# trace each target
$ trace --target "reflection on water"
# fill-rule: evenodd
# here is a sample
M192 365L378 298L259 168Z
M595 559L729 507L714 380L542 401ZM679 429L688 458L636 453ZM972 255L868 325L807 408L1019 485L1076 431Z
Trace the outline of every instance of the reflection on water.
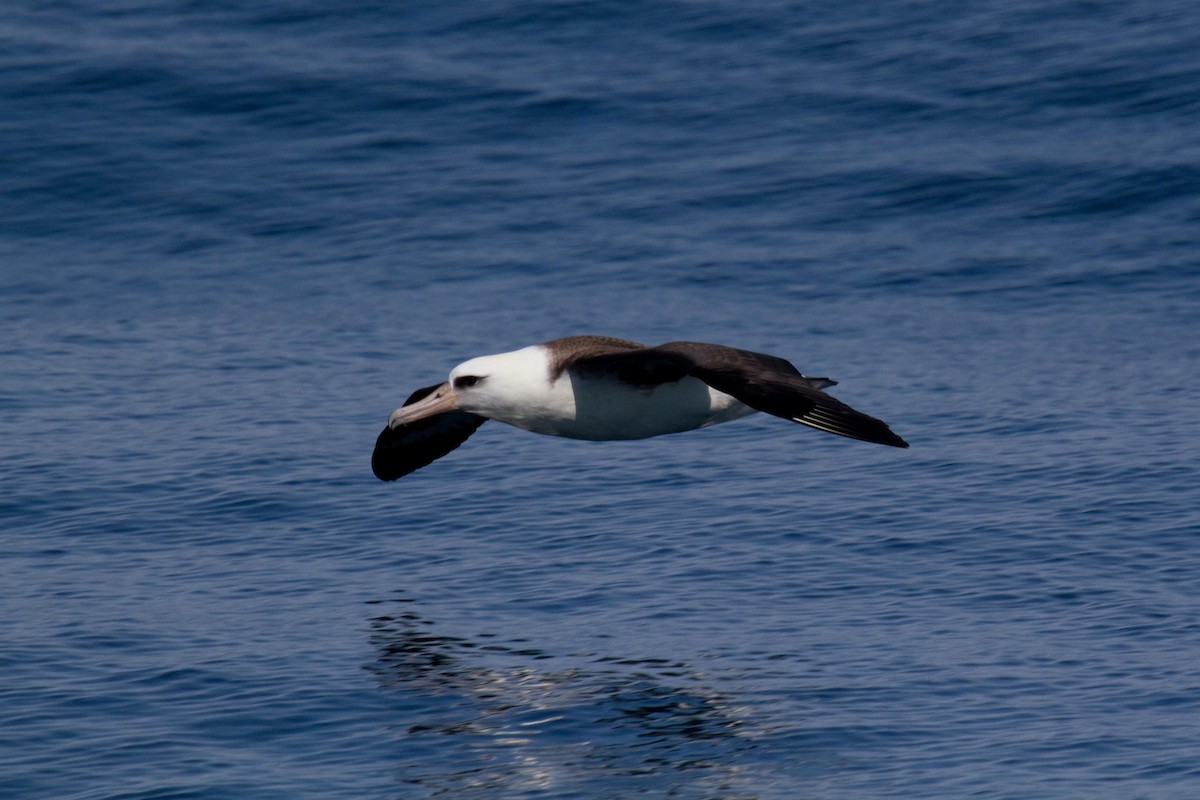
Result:
M384 687L396 691L397 733L402 744L398 779L407 786L404 796L457 797L496 797L523 795L610 797L645 793L682 798L749 798L750 773L746 765L755 746L740 717L746 713L709 688L683 664L661 660L631 660L593 654L559 657L514 642L476 641L435 634L433 624L416 613L406 599L379 601L392 611L372 619L372 637L379 659L368 667Z

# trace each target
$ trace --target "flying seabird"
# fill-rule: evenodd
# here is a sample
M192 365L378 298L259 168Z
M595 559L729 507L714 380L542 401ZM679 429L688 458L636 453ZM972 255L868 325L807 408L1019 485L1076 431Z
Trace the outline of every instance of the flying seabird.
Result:
M738 419L760 411L838 435L898 447L909 446L882 421L859 412L821 390L837 383L827 378L807 377L782 358L715 344L681 341L652 347L613 337L585 335L561 338L510 352L473 358L452 369L447 382L417 390L392 414L377 440L371 461L374 474L383 481L397 480L458 448L483 423L492 418L535 433L589 440L629 440L685 431Z

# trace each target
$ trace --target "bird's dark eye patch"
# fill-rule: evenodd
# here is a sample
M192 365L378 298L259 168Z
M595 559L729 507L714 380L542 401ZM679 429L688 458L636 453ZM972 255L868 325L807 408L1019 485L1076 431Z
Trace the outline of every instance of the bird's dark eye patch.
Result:
M468 388L477 385L482 379L481 377L468 375L455 378L453 384L455 389Z

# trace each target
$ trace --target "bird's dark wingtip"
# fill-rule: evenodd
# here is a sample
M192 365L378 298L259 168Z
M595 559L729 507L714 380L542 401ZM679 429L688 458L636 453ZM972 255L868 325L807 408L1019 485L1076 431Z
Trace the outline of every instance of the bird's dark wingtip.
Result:
M867 417L873 424L858 426L845 430L829 430L832 432L869 442L904 449L909 448L910 444L900 436L896 434L883 422L874 418Z
M872 443L908 449L909 443L892 431L884 421L857 411L845 404L825 394L812 408L797 416L790 417L793 421L834 434Z
M401 458L398 450L399 438L389 427L385 427L378 437L372 454L371 465L373 474L382 481L394 481L418 468L405 463L405 459Z

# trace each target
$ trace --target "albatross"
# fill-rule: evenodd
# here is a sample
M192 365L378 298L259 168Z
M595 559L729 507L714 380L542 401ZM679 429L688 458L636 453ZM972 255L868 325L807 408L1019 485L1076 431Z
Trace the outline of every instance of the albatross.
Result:
M556 339L509 352L472 358L452 369L448 381L416 390L389 418L376 443L372 458L373 473L383 481L394 481L454 451L489 418L535 433L587 440L625 440L645 438L711 426L762 412L841 436L902 448L910 446L881 420L861 413L821 390L837 383L829 378L806 376L783 358L716 344L680 341L654 346L607 336L581 335Z

